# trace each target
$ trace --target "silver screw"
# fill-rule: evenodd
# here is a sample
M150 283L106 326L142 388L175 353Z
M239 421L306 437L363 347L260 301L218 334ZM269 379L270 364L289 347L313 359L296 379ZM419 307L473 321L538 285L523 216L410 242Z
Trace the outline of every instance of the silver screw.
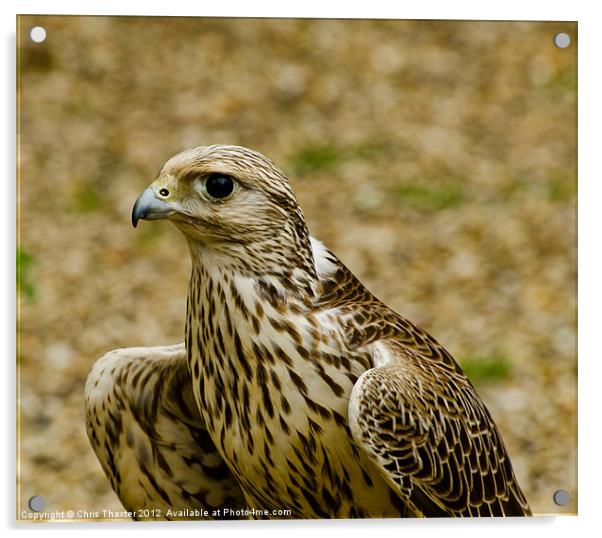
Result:
M39 43L43 42L46 38L46 31L43 27L38 26L34 27L30 30L30 37L33 42L38 43Z
M36 495L30 498L28 502L28 505L31 511L36 512L41 512L46 506L46 501L42 496Z
M553 495L553 500L556 505L561 506L566 506L569 502L570 498L569 493L565 490L557 490Z
M571 41L571 40L570 36L566 33L562 32L557 34L554 37L554 44L559 48L566 48L570 45Z

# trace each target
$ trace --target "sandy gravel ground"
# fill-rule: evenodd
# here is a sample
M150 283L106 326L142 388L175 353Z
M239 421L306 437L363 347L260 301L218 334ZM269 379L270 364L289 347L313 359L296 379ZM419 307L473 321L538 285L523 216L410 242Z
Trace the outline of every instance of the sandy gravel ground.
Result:
M128 219L136 195L151 181L166 158L187 146L221 143L245 145L266 153L289 174L313 234L325 241L380 298L433 334L461 362L489 407L502 432L524 490L536 514L576 512L576 45L562 51L552 45L555 32L568 30L576 42L576 26L557 23L334 21L31 17L20 19L19 253L20 266L19 381L19 510L32 495L43 495L50 509L88 511L121 508L87 442L83 414L83 383L96 357L116 347L181 342L189 261L186 246L176 229L163 223L144 223L134 231ZM40 23L49 33L43 45L28 40L28 29ZM572 499L567 507L555 507L551 497L558 488L568 490Z

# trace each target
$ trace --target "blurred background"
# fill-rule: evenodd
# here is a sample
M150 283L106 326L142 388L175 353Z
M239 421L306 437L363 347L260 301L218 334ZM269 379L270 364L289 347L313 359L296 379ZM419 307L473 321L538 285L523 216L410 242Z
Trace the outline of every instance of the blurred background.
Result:
M83 386L90 367L101 354L118 347L182 342L189 262L186 244L174 226L146 221L134 231L129 215L137 194L151 182L167 157L187 147L219 143L244 145L265 153L288 174L313 234L325 242L379 298L428 331L457 358L487 404L507 444L518 478L535 513L576 513L576 186L577 26L573 23L387 21L25 16L18 20L19 175L18 198L19 512L33 495L44 496L49 510L121 508L87 441L83 410ZM554 47L553 36L563 30L574 40L567 50ZM559 488L570 492L570 504L558 508L551 498ZM48 33L44 43L31 42L29 29L42 25Z

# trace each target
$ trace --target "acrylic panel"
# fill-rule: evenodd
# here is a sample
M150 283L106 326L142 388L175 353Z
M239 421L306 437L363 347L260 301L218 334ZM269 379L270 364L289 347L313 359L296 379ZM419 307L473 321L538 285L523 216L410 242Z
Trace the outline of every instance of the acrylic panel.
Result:
M159 519L411 517L511 515L537 514L577 514L576 192L577 30L576 22L347 20L52 16L17 17L18 90L17 359L17 519L22 521ZM170 160L184 149L205 146Z

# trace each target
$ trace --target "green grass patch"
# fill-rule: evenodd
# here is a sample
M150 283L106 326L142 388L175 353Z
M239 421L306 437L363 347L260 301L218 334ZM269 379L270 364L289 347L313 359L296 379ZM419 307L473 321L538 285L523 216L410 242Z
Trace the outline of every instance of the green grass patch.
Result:
M339 163L343 158L343 152L339 149L331 145L318 146L308 147L303 149L293 156L292 163L293 168L296 174L301 175L306 175L318 171L330 169Z
M108 201L106 196L104 195L100 186L91 183L87 183L79 187L75 192L73 196L73 207L76 212L87 213L102 210L107 206Z
M505 380L510 378L512 374L512 366L509 360L501 353L494 353L491 355L467 357L459 361L462 368L467 377L473 382L477 383L482 382L492 382Z
M459 183L448 183L440 185L426 186L417 182L407 182L400 185L395 188L395 196L400 204L422 211L435 211L457 206L465 201L465 197L464 190Z
M17 292L21 295L30 300L34 299L36 295L36 288L32 279L31 271L36 262L35 257L22 247L17 247L16 256L16 276Z
M552 180L548 183L547 190L548 199L553 202L562 202L571 200L575 198L577 193L577 186L576 181L568 177L564 178L557 178Z
M403 151L403 148L399 148L395 149L392 144L385 142L371 141L367 141L356 146L351 149L352 156L364 160L371 161L375 160L390 151L395 151L399 152Z
M76 212L87 213L104 210L111 204L111 190L112 184L115 180L123 171L125 167L120 152L109 148L104 148L100 153L96 161L96 166L85 172L80 178L72 195L72 209Z
M555 91L568 92L575 95L577 91L577 70L574 65L570 65L557 71L547 84L547 88Z
M384 153L390 149L390 144L377 142L371 140L347 147L337 146L333 144L317 145L308 146L301 149L294 154L290 160L290 165L295 175L300 176L331 169L337 166L342 162L357 159L372 161L377 159Z

